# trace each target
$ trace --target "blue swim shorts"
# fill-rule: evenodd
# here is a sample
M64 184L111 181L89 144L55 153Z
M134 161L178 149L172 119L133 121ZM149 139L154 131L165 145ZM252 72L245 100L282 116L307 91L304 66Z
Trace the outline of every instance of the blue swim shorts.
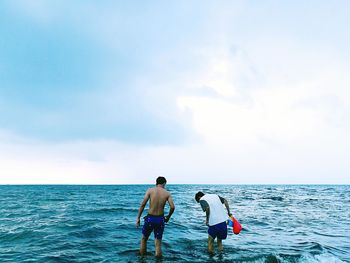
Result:
M165 220L163 215L159 216L147 215L148 216L144 217L144 224L142 230L142 234L147 238L149 237L153 230L155 239L162 239L162 237L164 230Z
M208 233L214 240L217 236L218 239L226 239L227 235L227 226L226 222L224 222L211 226L209 226Z

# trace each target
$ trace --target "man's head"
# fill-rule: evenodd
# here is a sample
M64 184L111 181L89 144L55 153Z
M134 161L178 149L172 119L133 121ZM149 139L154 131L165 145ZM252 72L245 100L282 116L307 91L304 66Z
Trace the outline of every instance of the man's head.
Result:
M159 176L156 180L156 185L160 185L158 184L162 185L165 185L167 181L166 181L165 177Z
M200 198L204 196L204 193L200 191L196 193L195 198L196 201L199 202Z

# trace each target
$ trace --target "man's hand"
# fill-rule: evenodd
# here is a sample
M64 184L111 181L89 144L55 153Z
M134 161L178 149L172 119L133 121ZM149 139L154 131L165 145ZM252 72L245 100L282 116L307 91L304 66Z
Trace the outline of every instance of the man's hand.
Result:
M136 221L136 227L139 227L140 225L140 218L137 218Z
M208 219L205 220L205 225L208 226L209 226Z
M165 223L169 223L167 222L171 219L170 218L169 216L165 216L164 219L165 219Z

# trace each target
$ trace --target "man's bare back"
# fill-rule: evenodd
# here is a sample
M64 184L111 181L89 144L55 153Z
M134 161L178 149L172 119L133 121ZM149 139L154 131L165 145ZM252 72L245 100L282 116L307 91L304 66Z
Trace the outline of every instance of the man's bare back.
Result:
M166 203L171 196L169 192L163 188L161 187L156 187L158 186L151 188L147 191L149 195L150 201L150 203L148 213L149 214L158 216L159 215L163 215L164 213L164 208Z
M149 211L148 209L148 214L156 216L159 216L164 214L164 209L166 202L168 202L171 209L170 210L169 215L164 218L167 223L175 207L173 201L171 194L160 185L155 186L157 187L150 188L147 190L143 200L140 207L138 216L137 225L138 227L139 223L139 220L142 212L148 200L150 200Z

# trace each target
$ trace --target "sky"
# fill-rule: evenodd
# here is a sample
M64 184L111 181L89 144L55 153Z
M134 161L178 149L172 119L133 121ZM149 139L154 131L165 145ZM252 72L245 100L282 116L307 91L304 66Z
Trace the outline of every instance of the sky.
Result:
M170 184L186 183L217 184L350 184L350 179L350 103L350 32L349 1L304 0L284 1L271 0L213 1L130 1L2 0L0 4L0 184L153 184L158 176L165 176Z

